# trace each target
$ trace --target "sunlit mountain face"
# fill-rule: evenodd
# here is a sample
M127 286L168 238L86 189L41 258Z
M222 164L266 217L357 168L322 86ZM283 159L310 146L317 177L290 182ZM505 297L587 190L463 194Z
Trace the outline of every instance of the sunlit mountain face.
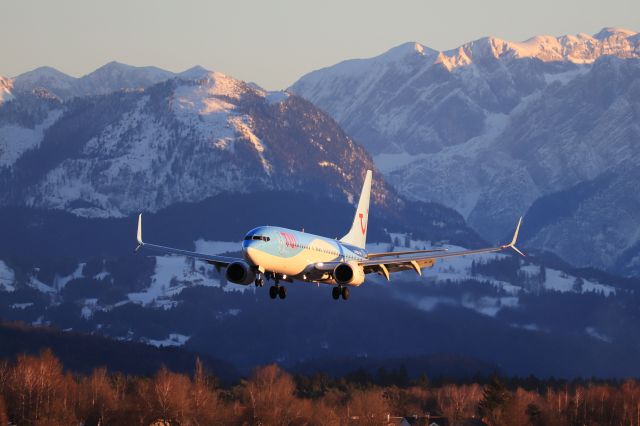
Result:
M375 163L398 192L410 198L438 202L459 211L475 230L491 241L506 236L514 218L526 212L530 225L524 229L523 238L532 247L548 250L577 265L598 267L629 275L638 274L638 236L635 231L640 201L636 191L628 190L637 183L640 131L637 125L640 83L640 34L619 28L607 28L594 35L538 36L521 43L486 37L440 53L418 43L405 43L375 58L350 60L305 75L290 88L333 116L350 135L373 155Z

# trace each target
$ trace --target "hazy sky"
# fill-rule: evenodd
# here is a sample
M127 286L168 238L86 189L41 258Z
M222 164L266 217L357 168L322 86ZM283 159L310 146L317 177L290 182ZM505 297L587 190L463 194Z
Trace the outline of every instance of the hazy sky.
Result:
M593 34L608 25L640 31L640 0L473 0L467 1L365 0L254 0L197 1L127 0L94 1L90 0L3 0L0 4L2 50L0 54L0 75L13 76L42 65L48 65L75 76L81 76L112 60L134 65L154 65L174 71L181 71L197 64L273 89L284 89L305 73L349 58L374 56L405 41L417 41L438 50L451 49L465 42L488 35L518 41L540 34L562 35L582 32Z

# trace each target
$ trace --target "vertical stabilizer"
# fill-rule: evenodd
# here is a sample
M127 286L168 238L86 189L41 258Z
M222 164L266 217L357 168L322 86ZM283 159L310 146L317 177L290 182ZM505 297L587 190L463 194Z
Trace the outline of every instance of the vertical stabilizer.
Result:
M341 242L361 248L365 249L368 222L368 218L370 199L372 176L372 170L367 170L362 190L357 207L356 213L350 230L344 237L340 239Z

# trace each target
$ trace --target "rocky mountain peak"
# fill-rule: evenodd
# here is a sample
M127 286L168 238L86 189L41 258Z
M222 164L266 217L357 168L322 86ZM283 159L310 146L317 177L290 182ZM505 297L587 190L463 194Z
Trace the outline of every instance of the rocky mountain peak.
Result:
M14 98L11 92L13 87L13 83L12 80L2 76L0 76L0 104L1 104Z
M601 41L612 37L621 38L628 38L637 34L637 32L627 29L615 27L605 27L599 32L593 35L593 39L594 38Z
M203 77L210 72L210 71L199 65L190 68L176 75L179 77L186 79L198 79Z
M13 79L15 90L19 92L30 92L36 89L44 89L61 97L65 97L73 92L73 87L75 83L76 79L52 67L43 66L19 75Z

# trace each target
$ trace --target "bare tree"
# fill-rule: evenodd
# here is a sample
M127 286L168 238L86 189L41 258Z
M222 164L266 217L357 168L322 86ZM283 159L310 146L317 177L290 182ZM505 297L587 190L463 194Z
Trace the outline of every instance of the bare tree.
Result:
M94 370L90 376L82 377L79 384L78 407L79 417L83 419L85 424L90 425L101 425L111 423L112 415L117 408L118 402L117 393L105 368L99 368Z
M244 383L243 392L243 397L248 413L248 420L252 423L258 423L274 425L285 425L303 416L303 408L295 396L296 387L292 377L276 365L268 365L268 366L255 369L250 379Z
M62 371L62 365L50 350L45 350L39 356L19 355L17 361L7 378L8 394L12 397L9 399L10 415L18 424L30 424L39 422L46 419L49 424L66 424L75 422L75 416L73 406L72 396L75 392L76 383L70 375L64 375Z
M359 390L352 393L351 398L348 404L348 412L349 420L357 420L357 424L368 425L380 425L385 421L389 413L389 407L381 389L371 389L369 390Z
M193 380L190 397L192 408L192 420L193 424L198 425L222 424L228 422L224 415L223 411L219 405L218 396L215 390L215 379L206 372L199 357L196 361Z
M0 394L0 426L8 426L8 418L4 400Z

